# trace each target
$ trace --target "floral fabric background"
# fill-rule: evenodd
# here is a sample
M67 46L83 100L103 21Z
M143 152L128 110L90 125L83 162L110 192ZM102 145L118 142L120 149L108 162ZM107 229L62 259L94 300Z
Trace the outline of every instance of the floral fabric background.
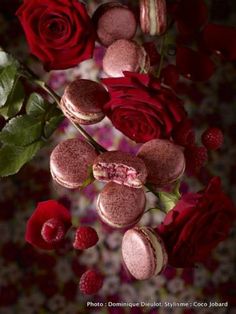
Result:
M58 142L78 135L76 129L65 119L54 135L49 145L30 163L23 168L20 173L12 177L1 179L0 184L0 314L56 313L61 314L96 313L236 313L236 229L232 230L228 239L219 245L205 265L199 265L194 269L176 269L168 267L161 275L147 281L138 281L131 278L127 273L122 263L120 251L122 232L107 229L97 218L95 207L97 193L102 187L97 182L81 191L70 191L53 183L49 171L49 154ZM187 108L199 135L207 125L219 126L224 132L225 140L223 148L211 154L207 167L199 174L198 178L185 177L182 191L196 191L202 188L210 174L219 175L222 179L225 190L236 202L236 64L225 62L207 83L192 83L186 80L182 82L183 96L187 101ZM74 219L79 219L80 223L94 226L99 235L99 245L80 253L70 250L70 240L64 252L59 250L50 254L40 251L27 244L24 239L25 225L37 202L48 199L57 199L71 209ZM61 94L67 83L78 77L96 80L102 76L101 67L103 48L97 46L95 50L95 61L91 60L83 62L77 67L68 70L44 72L40 63L28 53L23 32L14 14L20 3L18 0L0 0L0 45L24 61L45 79L52 88ZM229 308L211 308L197 307L190 309L162 307L157 309L152 307L140 308L89 308L85 305L87 301L98 302L172 302L215 302L229 302ZM111 126L110 120L106 119L97 125L86 128L91 135L108 149L118 149L134 153L139 147ZM103 288L97 295L85 297L78 289L78 279L87 267L97 266L105 276ZM211 19L220 23L232 25L236 22L236 7L234 1L209 0ZM147 225L155 227L163 219L162 214L151 211L144 215L140 224ZM90 14L103 1L87 1Z

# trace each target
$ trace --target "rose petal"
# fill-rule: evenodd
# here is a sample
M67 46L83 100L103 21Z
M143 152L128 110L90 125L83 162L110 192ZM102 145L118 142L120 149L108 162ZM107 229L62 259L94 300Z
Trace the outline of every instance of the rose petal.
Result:
M209 79L213 74L215 69L215 65L211 59L205 54L201 52L197 52L189 48L180 46L177 48L176 63L177 67L180 73L187 78L194 81L205 81Z
M56 201L52 200L47 200L49 201L40 202L32 215L29 219L27 223L25 236L25 240L35 246L42 249L49 250L54 249L56 244L48 243L42 238L41 231L44 223L50 219L53 218L57 219L63 223L65 228L65 233L70 228L71 224L71 216L68 210L63 206Z
M212 53L214 53L229 61L233 61L236 60L236 28L232 27L214 24L208 24L204 29L201 36L202 41L205 48Z

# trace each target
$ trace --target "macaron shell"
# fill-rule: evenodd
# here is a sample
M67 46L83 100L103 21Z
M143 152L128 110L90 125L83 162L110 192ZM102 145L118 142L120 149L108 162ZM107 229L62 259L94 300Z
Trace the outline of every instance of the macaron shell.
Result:
M110 151L99 155L95 160L93 166L93 171L94 177L98 180L105 182L113 181L117 183L122 184L135 188L141 188L144 183L145 185L147 174L147 170L145 165L143 161L139 158L128 153L119 151ZM133 183L129 177L134 178ZM133 174L136 173L136 175Z
M149 243L153 249L154 255L155 253L156 266L155 271L155 275L157 275L162 272L162 270L166 267L168 259L168 257L163 240L160 237L152 228L148 227L140 227L139 230L145 235L149 242Z
M163 270L167 263L167 254L165 249L164 244L160 237L154 232L152 228L146 227L136 227L136 228L128 230L125 234L123 238L122 245L122 255L126 266L132 275L137 279L142 280L151 278L151 277L159 274Z
M146 71L150 68L150 62L149 57L144 48L133 41L122 39L116 41L111 45L108 48L105 54L103 61L103 69L108 76L115 77L123 77L123 71L139 72Z
M159 35L165 32L167 27L167 17L166 0L140 0L140 22L142 31L153 36L155 35Z
M135 17L133 13L127 6L123 5L118 2L109 2L99 6L95 12L92 18L94 24L97 31L97 35L98 39L102 45L107 46L111 45L115 41L119 39L132 39L136 32L137 27L137 23Z
M60 106L64 114L71 120L78 123L83 124L92 124L101 121L105 116L102 111L102 105L109 100L109 94L102 85L96 82L84 79L77 79L68 85L65 90L62 98L60 104Z
M167 140L159 139L154 139L142 145L139 150L137 156L143 160L146 166L148 173L147 182L152 184L158 187L162 187L171 183L177 180L184 173L185 167L185 158L181 147Z
M50 158L50 168L53 179L61 185L68 188L77 188L83 185L84 181L88 178L89 174L89 167L91 167L94 161L97 156L97 152L95 150L91 145L84 141L79 139L69 139L57 145L52 152Z
M156 266L155 261L155 256L153 250L148 241L145 237L139 230L134 228L127 231L124 236L122 242L122 253L123 259L129 271L136 279L140 280L144 280L152 277L155 273Z
M136 189L132 188L112 182L109 182L100 193L97 200L97 210L100 217L104 222L112 227L117 228L124 228L132 226L138 222L141 218L143 214L145 209L146 199L145 193L143 189Z

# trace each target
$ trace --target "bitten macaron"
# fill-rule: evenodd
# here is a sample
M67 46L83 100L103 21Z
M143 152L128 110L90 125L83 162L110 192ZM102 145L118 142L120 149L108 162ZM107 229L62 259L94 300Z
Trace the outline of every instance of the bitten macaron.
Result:
M168 258L164 244L162 240L152 228L148 227L137 227L128 230L124 235L122 242L122 254L123 260L128 270L132 275L134 277L139 280L143 280L148 279L159 274L165 267L167 263Z
M132 188L119 184L112 182L108 182L98 196L97 203L97 211L99 216L103 222L111 227L116 228L121 228L123 229L134 226L141 218L145 210L146 198L143 188L137 189Z
M97 8L93 15L92 20L95 26L98 41L103 45L107 47L115 41L119 39L132 39L136 32L137 26L137 22L133 12L126 6L118 2L114 1L112 2L104 3Z
M147 142L141 146L137 154L138 157L143 160L146 166L148 172L147 183L149 183L157 188L164 187L174 182L182 176L185 170L185 159L183 149L179 146L168 140L160 139L154 139Z
M146 181L147 174L147 170L145 165L143 161L139 158L128 153L119 151L110 151L99 155L95 160L93 166L93 174L95 178L100 181L107 182L111 181L119 184L123 184L130 187L135 188L142 188Z
M92 165L94 161L97 156L97 153L93 147L85 141L77 138L69 139L60 143L55 147L50 156L50 169L52 177L57 183L64 187L72 189L78 188L82 186L86 180L90 178Z
M124 76L123 71L137 72L141 72L148 71L150 67L150 60L148 54L144 48L134 41L123 39L121 39L116 41L108 47L104 56L103 61L103 69L106 74L111 77L120 77Z
M167 27L167 17L166 0L140 0L140 23L142 31L147 34L154 36L155 35L159 35L165 32Z
M60 102L60 107L66 117L76 123L86 125L94 124L102 120L105 116L101 109L104 104L109 100L109 94L104 87L100 84L96 82L90 80L84 79L77 79L72 82L66 87L63 95Z

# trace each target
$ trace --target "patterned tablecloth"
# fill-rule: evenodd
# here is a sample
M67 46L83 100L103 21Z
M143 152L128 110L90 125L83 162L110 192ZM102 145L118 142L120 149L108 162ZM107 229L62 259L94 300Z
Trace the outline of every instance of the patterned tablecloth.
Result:
M236 230L232 230L228 239L219 245L203 266L199 265L194 269L176 269L169 267L159 276L145 281L136 281L128 275L122 263L120 251L122 236L121 232L108 229L98 220L95 208L96 197L102 185L97 183L93 184L81 191L71 191L54 184L51 179L49 169L49 154L56 143L68 138L79 136L73 126L65 119L47 147L42 150L36 158L13 177L1 179L0 188L0 314L34 314L55 313L59 314L96 313L228 313L236 313L236 283L235 279L236 243ZM196 191L203 186L210 174L219 175L222 179L225 190L236 200L236 148L235 144L236 134L235 64L225 63L207 83L190 83L183 80L183 88L187 102L187 109L196 124L197 137L208 124L220 125L225 135L225 143L222 149L211 154L207 168L197 178L184 177L183 191ZM73 216L79 223L93 225L99 233L100 240L98 245L81 253L76 252L70 248L70 241L65 249L50 253L36 250L24 241L25 224L37 202L52 198L57 199L71 209ZM0 45L9 50L25 61L38 73L44 77L52 88L61 93L67 83L78 77L96 80L103 75L100 66L104 48L97 46L95 50L95 61L89 60L82 63L77 67L64 71L43 72L41 65L34 58L29 57L23 34L18 22L12 15L19 1L15 0L1 0L0 21ZM86 128L92 136L108 149L119 149L130 152L135 152L138 146L114 129L109 121L106 119L99 124ZM104 286L98 295L85 297L78 289L78 279L87 267L97 266L105 276ZM144 215L140 223L144 225L155 226L164 218L161 213L150 211ZM127 302L133 304L137 302L150 303L143 307L93 307L93 303L104 303L109 302ZM199 306L189 308L168 306L156 308L152 307L159 302L171 302L188 302ZM229 307L204 307L205 302L216 302L229 302ZM235 13L226 12L223 17L227 23L235 19ZM100 1L87 1L91 13ZM149 204L155 202L150 195ZM89 307L87 301L91 302Z

